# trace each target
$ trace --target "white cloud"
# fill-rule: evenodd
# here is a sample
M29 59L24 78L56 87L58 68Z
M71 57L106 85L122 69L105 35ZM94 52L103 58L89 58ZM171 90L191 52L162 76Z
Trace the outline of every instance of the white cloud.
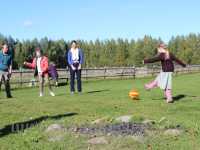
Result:
M33 22L29 20L27 20L23 22L23 26L26 27L31 27L33 24Z

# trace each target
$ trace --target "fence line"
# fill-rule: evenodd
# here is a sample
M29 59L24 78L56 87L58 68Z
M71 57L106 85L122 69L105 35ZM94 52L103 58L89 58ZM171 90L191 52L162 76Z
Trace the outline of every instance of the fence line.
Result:
M161 68L158 66L150 66L146 67L114 67L94 68L86 68L82 69L82 77L84 80L97 79L102 79L117 78L121 79L126 78L132 78L134 79L139 77L143 77L154 76L159 73ZM25 84L31 84L31 80L33 79L33 70L14 70L12 75L11 84L13 84L17 85L21 87ZM176 67L175 71L175 75L186 73L193 73L200 72L200 65L191 65L186 68ZM66 83L67 83L70 75L69 74L69 70L65 69L58 69L59 78L59 82Z

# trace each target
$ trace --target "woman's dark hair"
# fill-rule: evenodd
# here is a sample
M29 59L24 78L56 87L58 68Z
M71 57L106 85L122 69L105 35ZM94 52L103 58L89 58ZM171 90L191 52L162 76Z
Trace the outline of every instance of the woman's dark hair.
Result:
M76 45L78 44L76 40L72 40L74 41L71 41L71 46L74 42Z
M44 55L43 51L42 51L40 46L37 46L35 49L35 55L38 50L41 54L42 55Z
M2 44L2 46L7 45L8 47L8 42L4 41Z

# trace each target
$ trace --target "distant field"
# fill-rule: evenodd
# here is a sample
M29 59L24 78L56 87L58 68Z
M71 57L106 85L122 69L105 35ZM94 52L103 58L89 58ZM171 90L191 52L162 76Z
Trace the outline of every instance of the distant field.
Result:
M177 101L172 104L166 104L163 99L163 94L158 88L150 92L144 90L143 84L153 79L152 78L148 78L132 80L108 80L84 82L83 84L84 92L80 95L70 95L69 91L69 87L60 87L55 89L57 97L50 97L46 91L46 97L38 98L38 88L13 90L14 99L4 99L4 93L1 91L0 108L0 149L5 150L55 150L59 149L64 150L85 150L89 149L94 150L141 150L145 149L168 150L198 150L200 146L200 93L199 89L200 85L200 74L193 74L191 75L182 75L174 77L173 86L173 93ZM56 123L67 127L80 126L88 124L97 119L106 118L104 124L115 124L115 118L124 115L130 115L134 118L130 121L139 123L145 120L154 120L156 123L151 127L156 131L144 138L143 142L139 142L128 136L105 136L109 144L97 145L89 145L87 142L91 137L87 135L79 135L66 131L63 138L61 140L54 142L50 142L48 139L49 137L45 131L49 125ZM10 125L17 122L29 121L40 117L38 124L23 131L14 134L8 130ZM174 128L176 127L181 128L183 132L179 135L175 136L168 135L164 135L162 131L168 128ZM135 87L140 93L140 101L133 101L129 99L128 92ZM67 113L77 113L74 115L69 116L51 117Z

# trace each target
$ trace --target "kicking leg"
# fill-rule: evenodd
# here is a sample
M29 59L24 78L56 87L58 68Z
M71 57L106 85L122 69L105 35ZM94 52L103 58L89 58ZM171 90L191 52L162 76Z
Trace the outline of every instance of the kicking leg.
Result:
M158 84L156 80L153 81L147 84L145 84L145 89L148 90L158 87Z

